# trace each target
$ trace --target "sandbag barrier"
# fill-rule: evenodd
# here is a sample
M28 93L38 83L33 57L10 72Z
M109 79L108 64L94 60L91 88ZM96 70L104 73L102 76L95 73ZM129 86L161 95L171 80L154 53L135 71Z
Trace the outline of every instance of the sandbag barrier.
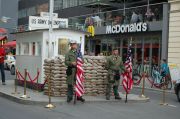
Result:
M84 74L85 80L85 95L93 96L104 95L105 95L106 88L107 82L107 71L104 66L106 61L104 56L84 56L84 63L83 68L85 72ZM47 76L50 75L51 92L51 96L66 96L67 92L67 88L66 79L67 78L66 74L66 70L67 68L65 64L65 60L64 56L60 56L53 59L45 59L44 64L44 71L45 77L43 78L47 79ZM48 92L48 87L45 83L44 92L47 96Z

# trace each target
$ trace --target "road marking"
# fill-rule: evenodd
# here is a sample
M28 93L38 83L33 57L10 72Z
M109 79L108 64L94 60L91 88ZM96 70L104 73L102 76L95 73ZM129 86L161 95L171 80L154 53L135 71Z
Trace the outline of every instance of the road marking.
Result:
M176 108L177 106L169 104L168 105L168 106Z

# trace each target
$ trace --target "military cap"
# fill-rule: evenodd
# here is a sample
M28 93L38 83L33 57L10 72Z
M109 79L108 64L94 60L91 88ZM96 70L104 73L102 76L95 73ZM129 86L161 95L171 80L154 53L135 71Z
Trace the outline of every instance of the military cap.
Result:
M75 40L70 40L69 43L72 44L76 44L78 42Z

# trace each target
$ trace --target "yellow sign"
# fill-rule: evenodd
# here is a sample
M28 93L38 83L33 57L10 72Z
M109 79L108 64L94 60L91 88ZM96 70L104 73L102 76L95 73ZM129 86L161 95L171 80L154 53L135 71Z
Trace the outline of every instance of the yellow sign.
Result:
M91 33L91 36L94 36L95 34L95 30L93 25L89 26L88 27L87 32Z

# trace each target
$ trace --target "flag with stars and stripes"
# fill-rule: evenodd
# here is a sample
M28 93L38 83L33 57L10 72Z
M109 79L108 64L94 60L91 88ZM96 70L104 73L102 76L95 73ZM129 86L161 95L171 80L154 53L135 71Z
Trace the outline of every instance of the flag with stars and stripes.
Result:
M77 53L77 65L76 76L75 91L77 97L81 97L85 92L84 85L84 71L82 67L83 63L83 60L81 50L79 49ZM81 45L80 46L81 48Z
M127 94L129 93L132 88L133 84L132 75L132 56L131 47L131 43L130 46L129 45L126 59L124 66L125 66L125 72L122 74L123 78L122 83L123 87Z

